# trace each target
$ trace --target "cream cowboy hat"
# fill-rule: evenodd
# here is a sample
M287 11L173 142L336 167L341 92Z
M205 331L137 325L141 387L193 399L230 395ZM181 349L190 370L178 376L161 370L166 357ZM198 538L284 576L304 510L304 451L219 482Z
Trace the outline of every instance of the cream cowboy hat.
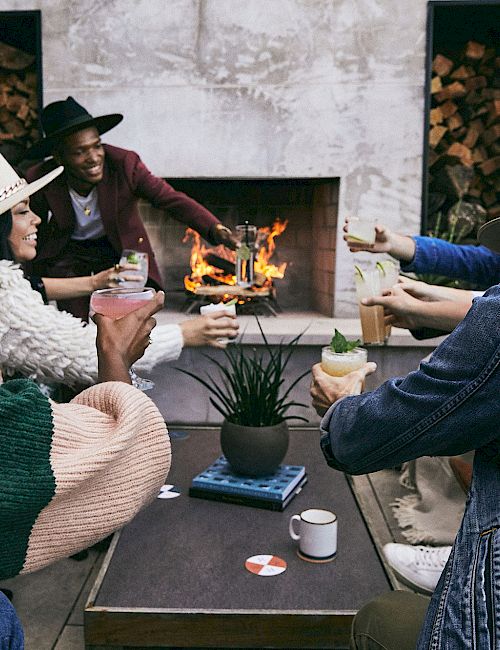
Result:
M62 165L32 183L28 183L25 179L19 177L15 171L3 156L0 153L0 215L4 213L13 207L41 189L59 175L64 169Z
M500 253L500 218L496 218L484 224L478 232L478 239L479 243L489 248L495 252Z

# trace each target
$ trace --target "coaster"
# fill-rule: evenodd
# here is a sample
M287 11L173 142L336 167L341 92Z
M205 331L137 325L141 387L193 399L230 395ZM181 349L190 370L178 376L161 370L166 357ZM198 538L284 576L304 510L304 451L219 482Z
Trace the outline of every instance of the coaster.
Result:
M248 571L257 575L266 577L278 575L286 571L287 563L280 557L272 555L256 555L248 558L245 562L245 567Z
M312 563L319 564L323 564L328 563L332 561L336 558L336 553L333 555L326 558L323 558L319 559L311 557L301 553L299 549L298 548L296 552L298 556L298 557L303 560Z

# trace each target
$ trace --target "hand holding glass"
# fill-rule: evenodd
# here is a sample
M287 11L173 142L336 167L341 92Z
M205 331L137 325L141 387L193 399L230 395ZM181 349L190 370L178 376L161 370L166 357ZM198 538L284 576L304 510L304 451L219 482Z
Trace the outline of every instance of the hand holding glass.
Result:
M141 288L145 286L148 276L148 254L130 249L126 249L122 251L119 265L125 267L132 264L137 265L137 269L131 269L129 268L120 275L127 276L127 279L122 279L120 285L121 288ZM135 276L137 279L131 279L131 276Z
M150 288L144 289L136 289L118 288L116 289L104 289L93 292L90 302L90 313L91 317L95 313L101 314L115 320L119 319L134 311L144 305L145 301L153 300L155 294L155 290ZM154 388L154 382L140 377L136 374L132 366L129 371L133 386L144 391Z

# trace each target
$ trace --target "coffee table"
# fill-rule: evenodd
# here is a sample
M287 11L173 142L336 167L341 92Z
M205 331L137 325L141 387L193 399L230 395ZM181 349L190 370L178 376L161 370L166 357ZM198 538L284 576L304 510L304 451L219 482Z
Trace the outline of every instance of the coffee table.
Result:
M173 462L168 481L181 490L181 497L165 500L158 498L115 536L87 602L84 615L86 648L92 650L107 648L339 648L347 646L352 618L358 609L371 598L391 588L383 568L345 476L328 467L319 448L318 429L291 430L289 449L284 463L305 465L309 481L284 511L279 512L189 497L187 493L191 479L220 455L219 430L208 429L187 430L187 438L172 440ZM300 559L288 532L289 517L310 507L326 508L335 512L339 521L337 558L329 564L313 564ZM245 559L256 554L273 554L285 559L289 568L276 577L257 576L244 569Z

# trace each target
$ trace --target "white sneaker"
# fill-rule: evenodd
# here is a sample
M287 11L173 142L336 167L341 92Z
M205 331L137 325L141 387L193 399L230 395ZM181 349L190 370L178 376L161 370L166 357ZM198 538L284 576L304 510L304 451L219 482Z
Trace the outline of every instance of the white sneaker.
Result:
M389 543L382 548L387 561L401 580L416 589L428 594L434 591L451 551L452 546L437 547L417 546L395 543Z

